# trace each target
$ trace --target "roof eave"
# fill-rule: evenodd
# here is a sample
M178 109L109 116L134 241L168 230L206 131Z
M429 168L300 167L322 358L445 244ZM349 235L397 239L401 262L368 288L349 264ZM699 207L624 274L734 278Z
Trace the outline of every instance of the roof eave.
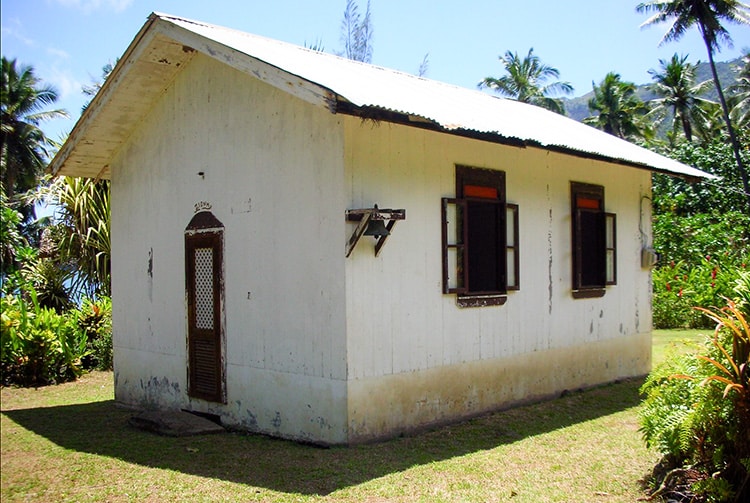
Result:
M462 128L448 128L429 118L396 112L372 106L356 106L343 97L337 96L336 112L358 117L365 120L390 122L482 141L523 148L537 148L561 153L581 158L607 162L627 167L641 169L684 179L691 183L696 183L706 179L718 179L713 175L696 170L697 174L693 175L651 165L579 150L564 146L543 144L537 141L502 135L496 132L485 132Z
M332 80L339 68L339 59L322 61L333 62L333 73L308 72L299 60L287 67L283 58L274 57L276 46L257 51L255 46L244 44L243 36L254 36L177 17L153 13L138 33L75 126L68 139L49 165L51 174L110 178L110 164L152 106L196 53L201 53L305 101L324 107L334 113L344 113L368 119L399 123L489 142L543 149L681 177L691 181L715 177L632 144L612 144L621 141L596 130L563 137L533 134L528 125L512 128L475 120L465 114L465 101L474 106L485 106L471 91L461 88L451 91L449 106L433 110L432 102L421 101L423 80L394 72L403 86L394 90L395 95L364 92L355 80L339 85L339 80ZM387 69L365 65L346 69L362 78L374 76L376 81ZM537 110L535 106L532 110L535 120L550 121L550 128L560 128L560 116L546 116L549 112ZM579 141L581 137L598 144L609 145L601 152L587 147ZM500 112L520 113L515 102L503 102ZM441 91L453 85L427 82ZM370 98L390 98L376 104ZM222 36L213 36L218 28ZM289 45L272 40L272 44ZM522 115L529 115L529 110L524 109ZM587 127L576 122L576 128Z
M47 167L47 171L54 176L59 175L65 164L82 139L86 136L92 122L96 120L104 106L111 101L113 95L115 95L123 79L128 73L129 68L142 50L154 36L151 28L158 18L151 14L144 25L139 31L123 55L117 62L100 89L82 113L65 142ZM108 167L104 165L99 170L99 174Z
M96 178L110 178L110 161L125 143L153 103L173 81L196 51L211 57L306 101L333 111L335 104L334 94L329 89L299 77L270 64L177 25L160 15L151 14L98 92L82 114L64 144L46 169L54 176L68 175ZM129 102L124 96L135 93L137 103ZM138 71L148 65L148 71Z

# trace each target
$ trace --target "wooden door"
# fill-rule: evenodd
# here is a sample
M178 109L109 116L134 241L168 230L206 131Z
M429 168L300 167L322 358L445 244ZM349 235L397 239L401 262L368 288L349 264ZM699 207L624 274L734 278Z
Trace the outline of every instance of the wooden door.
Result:
M216 402L225 402L222 342L222 328L221 305L223 282L222 277L223 261L223 237L221 232L202 232L193 234L186 234L186 275L188 326L188 392L190 396Z

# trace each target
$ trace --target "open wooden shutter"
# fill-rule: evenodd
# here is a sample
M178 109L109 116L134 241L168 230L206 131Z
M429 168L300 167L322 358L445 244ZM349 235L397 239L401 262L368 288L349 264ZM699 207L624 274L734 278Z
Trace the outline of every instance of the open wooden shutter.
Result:
M506 206L506 273L507 290L520 290L520 274L519 223L519 205L509 203Z
M466 247L466 228L467 204L465 199L449 198L442 198L442 239L443 277L443 293L457 293L462 294L468 292L468 251Z
M615 285L617 281L616 252L616 215L613 213L605 213L605 233L606 269L606 285Z

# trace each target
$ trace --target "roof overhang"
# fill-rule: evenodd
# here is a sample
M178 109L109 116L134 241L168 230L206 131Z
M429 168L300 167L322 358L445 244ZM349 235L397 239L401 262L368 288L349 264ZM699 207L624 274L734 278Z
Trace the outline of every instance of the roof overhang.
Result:
M238 70L253 76L309 102L334 110L335 98L332 92L225 45L185 29L154 13L148 19L118 62L98 93L84 111L63 146L49 165L48 170L52 175L110 179L110 162L157 100L169 87L177 75L198 52L226 63Z
M331 111L394 122L480 140L523 147L544 149L697 180L713 176L565 117L534 106L354 61L234 30L153 12L131 43L100 90L81 116L67 140L50 164L51 174L109 179L111 162L154 104L198 52L206 55L308 102Z

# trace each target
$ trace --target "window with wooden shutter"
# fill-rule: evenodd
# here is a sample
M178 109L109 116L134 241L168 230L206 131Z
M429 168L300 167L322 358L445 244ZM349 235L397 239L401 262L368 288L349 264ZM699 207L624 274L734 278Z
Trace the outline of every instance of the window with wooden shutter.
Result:
M518 206L505 202L505 173L500 171L456 166L456 198L443 198L441 207L443 255L443 293L457 294L457 304L466 307L504 304L508 290L516 290L520 287L519 274Z
M573 282L573 297L578 298L599 297L605 295L605 286L616 284L616 214L605 212L604 186L571 182Z

